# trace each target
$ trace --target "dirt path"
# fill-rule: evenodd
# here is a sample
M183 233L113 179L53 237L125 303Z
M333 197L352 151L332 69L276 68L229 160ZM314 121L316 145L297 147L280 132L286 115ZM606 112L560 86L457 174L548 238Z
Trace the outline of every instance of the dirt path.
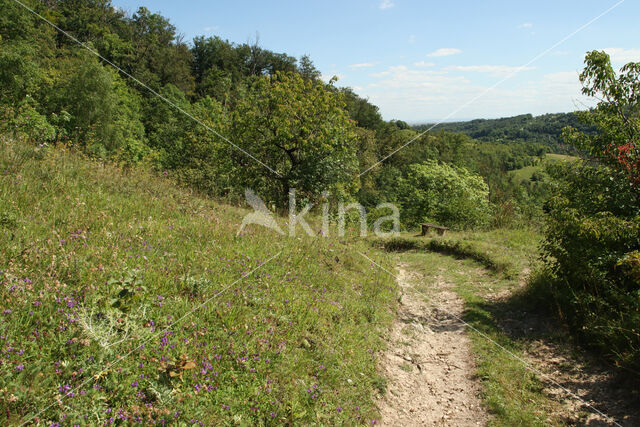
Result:
M425 302L425 297L412 288L412 280L421 280L410 273L406 264L399 264L398 283L402 292L398 318L392 329L390 345L381 363L382 370L388 381L386 394L379 402L383 425L405 426L444 425L467 426L486 425L487 417L478 397L480 386L473 378L475 369L464 325L448 314L432 307L441 307L448 312L460 316L464 303L443 280L438 280L429 287L429 303Z

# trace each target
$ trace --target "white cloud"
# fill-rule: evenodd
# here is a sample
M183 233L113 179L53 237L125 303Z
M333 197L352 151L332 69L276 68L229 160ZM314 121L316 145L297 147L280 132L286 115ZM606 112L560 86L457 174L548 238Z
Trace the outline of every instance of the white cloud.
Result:
M497 77L504 77L514 75L518 73L523 71L527 71L536 69L536 67L529 66L523 67L510 66L496 65L473 65L469 66L456 66L446 67L449 69L460 71L467 71L474 72L487 73Z
M427 56L432 57L440 57L449 56L461 53L463 51L462 50L455 48L440 48L435 51L428 54Z
M365 68L372 67L377 64L373 62L366 62L364 63L360 63L349 65L349 68Z
M383 10L386 9L393 7L396 4L391 0L384 0L380 3L379 8Z
M572 111L583 108L594 103L582 95L577 71L561 72L538 76L529 80L514 80L491 89L486 85L478 83L467 76L457 75L447 68L440 70L428 69L412 66L398 65L372 75L378 79L358 93L362 96L369 97L374 104L379 105L384 118L388 120L395 118L411 122L430 121L443 119L463 106L451 119L463 119L485 117L504 117L527 113L538 114Z
M604 51L611 57L611 61L614 63L640 62L640 49L633 48L629 49L623 48L605 48Z
M408 39L408 42L411 43L415 43L415 39L416 39L415 35L410 35Z
M430 67L435 66L435 63L431 62L419 61L420 62L415 62L413 65L417 67Z
M533 26L533 24L528 22L527 23L523 23L519 25L518 24L518 28L532 28Z
M519 96L522 106L526 106L532 114L541 114L551 111L571 111L579 109L585 109L596 104L596 100L581 94L582 85L579 81L579 71L568 71L545 74L541 79L534 81L530 81L515 90L512 91L513 95Z
M371 74L375 77L382 79L375 83L370 84L369 87L376 88L401 89L433 88L440 87L450 84L453 85L464 82L468 82L468 80L461 76L452 76L445 72L441 71L412 69L404 65L390 66L387 70L379 73Z
M565 56L570 54L572 52L568 51L564 51L560 50L558 51L553 51L552 54L556 56Z
M382 72L374 73L370 74L370 76L378 78L384 77L389 75L392 73L389 71L384 71Z
M204 31L207 32L217 31L220 28L217 26L206 26L208 27L204 27Z

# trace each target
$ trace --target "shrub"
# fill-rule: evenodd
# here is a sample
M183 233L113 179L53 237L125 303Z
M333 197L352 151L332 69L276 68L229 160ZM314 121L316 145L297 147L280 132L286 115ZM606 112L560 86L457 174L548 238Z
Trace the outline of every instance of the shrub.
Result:
M39 113L33 106L34 102L26 101L15 110L11 108L5 108L2 115L6 120L4 124L0 129L9 131L16 137L25 138L32 143L46 143L54 140L56 136L56 128L50 124L45 116Z
M437 223L458 228L472 228L486 225L490 219L489 194L488 187L481 176L473 174L466 169L461 167L440 163L434 160L428 160L421 164L414 164L409 166L406 178L402 180L399 187L403 221L410 227L424 221Z
M585 60L586 66L580 77L585 95L597 97L600 101L594 109L580 113L580 117L585 123L596 126L597 132L587 134L568 127L563 132L564 138L592 156L589 162L553 166L548 170L557 180L555 194L546 205L547 216L542 250L551 287L558 307L573 333L584 343L597 349L618 362L638 368L640 364L640 278L638 272L638 252L640 248L640 163L638 157L640 82L640 63L628 63L617 73L613 70L607 53L594 51L588 53Z
M558 182L555 196L546 204L547 216L545 230L545 239L542 250L549 273L553 293L560 311L573 333L584 343L625 364L640 366L640 276L638 272L638 251L640 247L640 196L624 173L607 167L577 164L558 168L555 172Z

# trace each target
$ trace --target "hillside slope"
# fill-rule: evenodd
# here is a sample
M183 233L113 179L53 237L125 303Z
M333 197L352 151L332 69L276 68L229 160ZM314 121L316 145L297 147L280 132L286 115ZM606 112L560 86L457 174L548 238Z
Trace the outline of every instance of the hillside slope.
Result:
M0 423L7 425L33 421L46 423L93 424L117 421L152 423L175 422L182 424L280 424L290 422L336 424L371 423L378 415L371 395L384 387L384 381L375 373L376 356L385 344L381 337L390 324L396 294L392 278L382 274L356 252L360 245L327 238L278 239L276 234L256 226L235 237L245 211L199 198L172 185L170 180L137 170L129 172L56 148L30 146L4 138L0 144L0 322L0 397L3 401Z
M536 116L529 114L496 119L478 119L461 122L450 122L438 124L434 131L442 130L463 133L477 140L492 142L518 142L537 143L548 147L554 152L575 152L572 148L565 145L561 137L561 132L564 127L571 126L584 131L592 130L580 122L575 113L559 113L557 114L547 114ZM418 130L424 130L432 126L427 124L414 126Z

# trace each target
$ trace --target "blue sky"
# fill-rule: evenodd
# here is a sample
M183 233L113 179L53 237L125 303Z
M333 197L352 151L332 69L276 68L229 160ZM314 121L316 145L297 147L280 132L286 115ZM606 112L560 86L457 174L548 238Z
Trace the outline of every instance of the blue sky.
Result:
M514 73L522 66L616 4L620 0L501 1L496 0L468 1L387 0L263 1L237 0L233 2L198 0L180 2L165 0L112 0L114 5L133 13L140 5L166 16L189 41L198 35L217 36L240 43L255 39L257 33L263 47L297 57L308 53L325 78L338 75L340 86L349 86L378 106L385 119L401 119L412 123L448 119L492 118L527 113L537 114L572 111L590 105L590 101L581 96L577 74L582 69L585 51L605 48L611 55L616 67L630 61L640 61L640 1L627 0L534 62ZM495 89L486 90L499 82Z

